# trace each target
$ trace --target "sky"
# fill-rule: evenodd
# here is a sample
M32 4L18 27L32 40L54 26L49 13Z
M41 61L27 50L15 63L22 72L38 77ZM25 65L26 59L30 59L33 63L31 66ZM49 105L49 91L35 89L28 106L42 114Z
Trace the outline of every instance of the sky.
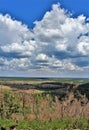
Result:
M10 76L17 77L21 76L22 77L63 77L78 78L76 77L83 78L89 78L89 0L42 0L18 0L20 1L14 0L15 1L7 0L0 0L0 76L4 76L6 77Z

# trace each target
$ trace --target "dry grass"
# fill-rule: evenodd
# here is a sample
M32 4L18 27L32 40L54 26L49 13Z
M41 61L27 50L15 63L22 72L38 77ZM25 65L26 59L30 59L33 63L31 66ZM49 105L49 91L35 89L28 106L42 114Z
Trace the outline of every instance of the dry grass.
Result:
M8 86L4 85L0 85L0 89L5 90L10 90L12 89Z

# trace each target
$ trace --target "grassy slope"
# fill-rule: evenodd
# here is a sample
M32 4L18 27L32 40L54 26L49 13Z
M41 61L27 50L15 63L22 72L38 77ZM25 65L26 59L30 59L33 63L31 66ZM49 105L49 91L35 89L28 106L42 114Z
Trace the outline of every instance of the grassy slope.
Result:
M39 121L35 120L34 121L26 120L22 120L17 123L13 120L5 119L0 119L0 126L6 127L7 129L8 130L9 130L9 127L14 124L15 124L19 125L17 127L18 130L25 130L29 128L33 128L35 130L66 130L64 129L70 130L78 128L82 130L89 130L89 119L77 119L79 120L75 119L76 120L67 118L61 120L57 120L46 122ZM0 79L0 84L2 85L4 83L23 83L36 84L45 82L49 82L53 81L57 82L61 82L80 84L89 82L89 79L29 79L23 78L19 79L17 78L13 79L7 78L2 79L4 78ZM10 89L6 86L5 88L6 88Z
M8 129L6 130L9 130L9 127L12 125L17 125L17 129L20 130L25 130L29 128L33 128L33 130L71 130L76 129L85 130L89 130L89 119L74 119L64 118L66 119L52 121L48 122L43 122L35 120L34 121L22 120L17 123L12 120L6 120L8 119L1 120L0 118L0 125L6 128Z

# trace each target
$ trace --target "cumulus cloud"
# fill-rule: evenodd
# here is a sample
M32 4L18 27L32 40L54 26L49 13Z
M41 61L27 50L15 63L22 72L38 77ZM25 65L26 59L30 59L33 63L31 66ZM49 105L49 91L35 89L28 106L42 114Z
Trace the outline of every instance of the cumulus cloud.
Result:
M8 15L6 15L4 16L0 14L0 51L2 54L0 55L7 57L8 59L8 55L12 56L14 56L14 52L16 56L21 55L25 55L23 56L31 55L31 54L34 49L34 42L31 40L33 36L33 33L28 29L26 25L23 25L21 22L11 19L12 18ZM12 54L13 52L13 55Z
M77 46L79 52L83 55L89 56L89 36L82 36L79 40L79 42Z
M87 18L83 15L78 16L77 18L73 18L71 14L67 11L66 10L61 8L59 4L54 4L51 11L47 11L41 21L35 21L35 26L32 30L30 29L25 25L18 21L13 19L8 15L4 15L0 14L0 70L12 70L24 71L37 70L42 71L40 70L48 71L49 69L50 73L52 71L56 72L54 74L57 72L63 72L65 76L66 71L70 73L75 72L75 73L80 72L84 73L86 71L88 74L89 64L89 60L88 62L89 54L89 23L88 18Z

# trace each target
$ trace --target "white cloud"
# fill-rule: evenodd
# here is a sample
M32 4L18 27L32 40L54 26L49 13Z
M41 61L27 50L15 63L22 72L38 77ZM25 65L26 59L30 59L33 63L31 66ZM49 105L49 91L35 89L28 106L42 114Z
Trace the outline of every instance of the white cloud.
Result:
M77 46L79 52L83 55L89 55L89 36L82 36L79 41L79 42Z
M22 55L25 55L27 52L27 55L30 55L34 49L34 42L31 40L33 36L33 34L27 27L27 26L22 24L21 22L11 19L12 18L8 15L2 16L4 15L0 14L0 49L4 55L4 53L18 53Z
M64 47L64 51L67 51L71 53L71 52L74 53L78 53L75 51L79 51L75 49L77 49L78 39L78 38L81 34L83 35L87 33L89 29L89 23L86 24L85 21L86 23L86 17L85 17L82 15L77 18L72 18L67 14L65 13L67 12L59 7L57 6L59 5L54 5L53 8L53 10L49 12L47 12L41 21L36 22L36 27L34 29L35 37L38 42L44 45L44 42L46 42L46 48L49 46L51 46L53 50L53 47L55 52L55 48L56 49L60 51L63 50ZM48 43L48 45L47 47L47 45Z
M48 60L48 59L47 55L43 54L37 54L39 55L35 58L38 60L39 60L43 61Z
M25 41L22 43L17 42L19 43L12 43L8 45L5 45L1 46L1 50L5 53L17 53L17 57L18 55L23 56L31 56L32 55L34 50L36 46L34 41L28 40L30 41Z
M0 43L3 44L10 44L16 42L18 42L22 43L20 42L26 39L30 39L32 35L32 34L29 29L28 29L26 25L22 25L22 23L18 21L14 20L8 15L2 16L4 15L0 14Z
M62 44L58 44L56 45L56 49L59 51L66 51L67 49L67 44L66 46L63 42Z
M29 71L33 69L34 70L44 70L59 71L63 71L63 72L65 76L66 71L70 72L77 71L81 72L80 71L84 72L88 68L89 64L88 57L89 59L89 24L88 20L85 16L81 15L76 18L72 18L72 15L66 11L67 10L61 8L59 4L56 4L52 6L52 10L45 13L44 18L40 21L36 21L35 23L35 27L31 30L25 25L18 21L13 19L8 15L2 16L4 15L0 14L0 70L8 70Z

